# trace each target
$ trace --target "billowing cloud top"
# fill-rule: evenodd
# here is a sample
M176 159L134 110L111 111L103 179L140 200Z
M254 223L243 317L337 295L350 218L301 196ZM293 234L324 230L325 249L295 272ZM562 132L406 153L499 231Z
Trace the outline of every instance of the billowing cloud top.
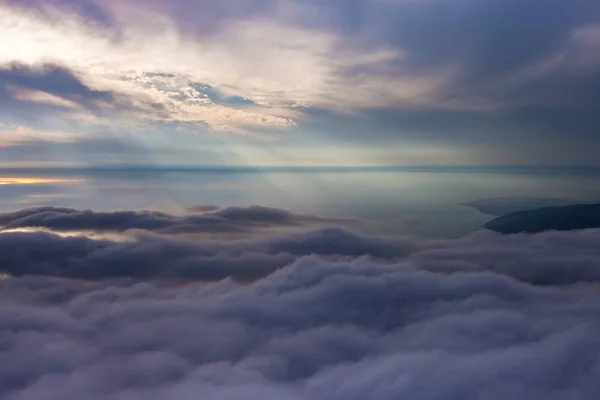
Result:
M107 134L129 143L131 139L161 160L203 163L188 153L191 146L224 155L223 145L237 156L221 161L225 163L300 164L370 164L442 163L549 164L596 163L592 149L597 143L598 87L600 80L600 16L597 1L455 1L439 0L411 1L372 0L319 2L308 0L212 1L58 0L1 1L0 6L0 102L3 120L1 142L16 147L24 141L84 141ZM114 162L103 154L95 162ZM18 161L40 161L25 155ZM165 154L165 141L175 154ZM327 156L317 155L325 147ZM126 156L135 159L136 151Z
M187 233L254 233L259 228L322 225L336 225L350 224L357 221L349 219L324 218L316 216L295 214L287 210L260 206L219 208L214 206L196 206L188 209L195 214L179 216L153 211L130 211L98 212L60 207L34 207L7 213L0 214L0 230L12 230L22 228L44 228L56 231L73 232L123 232L136 229L168 234Z
M588 400L597 399L600 345L598 327L600 269L599 230L508 235L482 231L454 241L363 236L337 227L237 241L221 241L148 233L126 241L61 236L46 232L0 232L0 397L7 400L136 399L170 400L207 399L358 399L389 400L401 398L444 400L451 398L536 400L569 398ZM110 220L110 215L83 216L74 210L39 210L35 213L63 213L97 225L99 219ZM257 210L231 209L224 214L237 220L256 220ZM27 218L22 211L1 218Z

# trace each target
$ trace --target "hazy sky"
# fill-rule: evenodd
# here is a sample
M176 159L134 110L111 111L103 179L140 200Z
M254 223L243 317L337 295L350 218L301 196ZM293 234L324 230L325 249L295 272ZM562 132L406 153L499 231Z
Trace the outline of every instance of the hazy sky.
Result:
M21 165L134 163L268 165L473 164L599 164L600 127L600 2L593 0L193 0L19 0L0 0L0 159L3 166Z

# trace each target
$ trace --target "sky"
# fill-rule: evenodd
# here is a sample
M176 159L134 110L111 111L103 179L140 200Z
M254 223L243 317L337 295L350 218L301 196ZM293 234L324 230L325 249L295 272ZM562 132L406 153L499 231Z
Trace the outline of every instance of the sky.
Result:
M1 0L0 9L0 167L29 167L132 164L173 165L347 166L374 165L600 165L596 150L600 145L600 4L593 0L334 0L325 2L313 0L144 1L138 0Z
M600 230L592 217L598 206L578 208L576 218L565 218L565 205L600 202L600 1L594 0L0 0L0 398L4 400L365 400L596 400L600 391ZM524 232L530 215L546 218L529 233Z

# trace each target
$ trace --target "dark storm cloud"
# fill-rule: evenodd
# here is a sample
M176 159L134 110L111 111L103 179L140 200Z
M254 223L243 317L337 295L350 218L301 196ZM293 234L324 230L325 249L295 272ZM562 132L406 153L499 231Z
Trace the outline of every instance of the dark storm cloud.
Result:
M250 207L230 207L192 215L176 216L161 212L153 211L137 211L95 212L91 210L81 210L57 207L34 207L4 214L0 214L0 226L5 230L21 228L44 228L57 231L123 232L132 229L139 229L168 234L187 233L234 233L247 232L257 228L265 227L336 224L350 223L354 220L320 218L316 216L295 214L286 210L259 206Z
M4 303L0 315L0 396L8 400L61 399L155 400L204 398L211 399L363 399L386 400L405 398L429 400L470 399L561 400L567 398L590 400L597 398L600 359L598 273L600 267L599 230L506 237L487 233L455 241L420 243L423 248L433 246L447 254L432 256L434 249L416 250L408 261L382 264L364 259L329 261L316 257L304 257L254 283L238 285L228 280L213 284L178 286L145 283L129 284L86 283L46 277L10 277L0 281L0 297ZM1 240L13 240L6 248L25 246L31 240L71 243L46 247L62 254L77 239L35 234L0 234ZM541 287L522 279L523 273L533 267L538 275L553 279L557 286ZM418 266L417 253L428 259L427 271ZM169 265L177 265L177 252L170 249ZM41 253L22 247L20 253L34 257ZM46 254L39 258L48 260L44 268L49 269L53 259ZM547 264L551 256L558 256L556 263ZM454 260L454 270L449 269L449 257Z

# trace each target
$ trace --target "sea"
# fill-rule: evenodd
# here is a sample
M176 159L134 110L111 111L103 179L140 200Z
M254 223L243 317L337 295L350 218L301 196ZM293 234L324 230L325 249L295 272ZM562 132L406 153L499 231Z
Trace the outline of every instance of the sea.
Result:
M351 229L367 234L396 235L411 235L432 238L455 238L471 233L496 216L523 209L567 204L600 202L600 169L577 167L568 168L546 167L467 167L445 166L383 167L256 167L188 166L135 166L33 168L0 168L0 212L6 212L36 206L58 206L99 211L128 210L156 210L178 214L193 206L242 207L256 205L286 209L295 213L356 220Z

